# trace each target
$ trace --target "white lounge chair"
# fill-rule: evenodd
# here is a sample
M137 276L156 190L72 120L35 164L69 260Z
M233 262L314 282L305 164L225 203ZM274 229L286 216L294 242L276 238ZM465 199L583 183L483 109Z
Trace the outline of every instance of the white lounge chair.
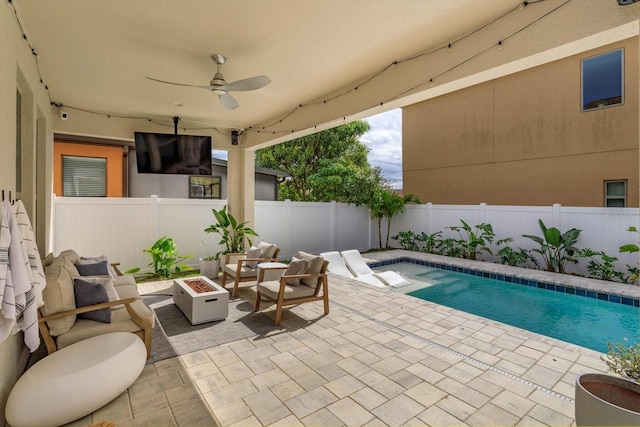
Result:
M351 278L355 277L347 267L343 259L338 251L331 251L329 252L324 252L319 254L326 260L329 261L328 270L329 273L333 273L344 277Z
M364 260L358 250L349 250L345 251L342 251L341 254L348 268L357 279L362 278L367 280L367 283L370 283L368 276L372 276L387 286L398 287L409 285L411 283L405 279L399 274L393 271L377 272L373 271Z

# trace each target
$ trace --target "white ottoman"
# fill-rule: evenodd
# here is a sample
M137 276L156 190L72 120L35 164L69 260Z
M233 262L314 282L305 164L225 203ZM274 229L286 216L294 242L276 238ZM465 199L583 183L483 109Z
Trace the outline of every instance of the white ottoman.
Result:
M58 426L88 415L111 401L132 385L142 372L146 361L146 349L141 339L132 333L124 332L116 332L93 337L79 342L59 350L36 363L22 375L13 388L8 398L5 410L6 421L13 427L32 426Z

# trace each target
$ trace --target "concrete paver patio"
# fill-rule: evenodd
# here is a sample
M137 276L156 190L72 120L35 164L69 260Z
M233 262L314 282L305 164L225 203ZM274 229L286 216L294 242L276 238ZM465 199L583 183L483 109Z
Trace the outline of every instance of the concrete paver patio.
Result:
M391 291L372 287L347 279L330 276L331 313L325 316L320 301L285 309L282 324L285 330L242 340L147 365L138 380L116 400L92 414L70 425L81 426L106 420L122 426L201 425L245 426L260 425L289 426L343 425L352 426L474 425L574 425L574 386L577 375L587 372L607 372L601 353ZM255 294L250 282L239 290L242 298L253 301ZM376 258L405 256L403 250L370 254ZM141 285L144 293L160 290L156 284ZM265 304L266 312L273 318L273 307Z

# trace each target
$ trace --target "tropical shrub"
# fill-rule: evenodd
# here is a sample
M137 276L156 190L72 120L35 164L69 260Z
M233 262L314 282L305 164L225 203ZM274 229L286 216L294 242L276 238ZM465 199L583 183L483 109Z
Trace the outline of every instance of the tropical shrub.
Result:
M473 260L477 260L477 257L480 251L484 251L492 255L493 255L492 251L487 245L493 242L495 235L491 225L483 223L475 226L475 230L464 221L460 219L462 226L455 226L445 227L457 232L460 236L458 242L462 250L462 257Z
M416 240L423 243L423 251L429 253L438 253L442 241L440 237L443 234L439 231L431 234L424 233L426 232L421 232L421 234L416 236Z
M497 253L501 263L507 265L525 267L532 265L539 269L539 264L536 258L532 255L530 251L525 249L519 248L516 250L507 244L512 243L515 239L509 237L496 241L497 246L503 246Z
M538 221L543 236L524 235L522 236L533 240L540 245L539 249L532 250L541 254L546 265L547 271L555 272L566 273L566 267L568 263L577 264L578 260L574 256L577 250L576 245L581 230L573 228L562 234L559 229L553 227L547 228L540 218Z
M588 259L587 269L590 277L598 279L612 281L615 279L622 281L626 281L623 273L615 269L614 262L618 260L618 258L609 256L602 251L594 251L588 247L583 249L579 249L575 252L578 257ZM597 259L599 256L600 260Z
M247 226L247 222L243 222L239 223L231 213L227 211L226 205L220 210L212 209L212 212L217 222L207 227L204 231L208 233L218 233L221 237L219 244L226 248L216 254L217 258L220 254L235 253L240 253L245 251L244 242L245 238L251 246L252 242L248 236L259 236L254 230Z
M390 237L394 240L397 240L400 245L402 249L414 251L420 251L417 242L417 235L411 231L401 231L397 235Z
M187 255L183 256L179 255L175 242L172 238L164 236L159 239L150 247L142 251L151 255L152 261L147 265L151 268L152 272L144 274L143 278L170 278L173 274L192 269L192 267L181 263L193 255ZM133 274L139 272L141 269L137 267L124 272Z

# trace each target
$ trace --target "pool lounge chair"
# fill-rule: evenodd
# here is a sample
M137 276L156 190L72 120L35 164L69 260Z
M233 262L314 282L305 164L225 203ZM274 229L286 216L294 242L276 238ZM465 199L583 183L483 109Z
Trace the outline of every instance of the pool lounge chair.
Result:
M358 250L347 250L340 253L345 262L347 267L357 279L366 279L364 280L360 280L371 284L370 277L371 275L387 286L398 287L409 285L411 282L408 281L395 271L375 272L369 267L362 257Z
M329 261L328 272L344 277L357 280L377 287L384 287L387 285L372 273L363 275L357 277L350 271L340 253L336 251L331 251L329 252L319 253L323 258Z

